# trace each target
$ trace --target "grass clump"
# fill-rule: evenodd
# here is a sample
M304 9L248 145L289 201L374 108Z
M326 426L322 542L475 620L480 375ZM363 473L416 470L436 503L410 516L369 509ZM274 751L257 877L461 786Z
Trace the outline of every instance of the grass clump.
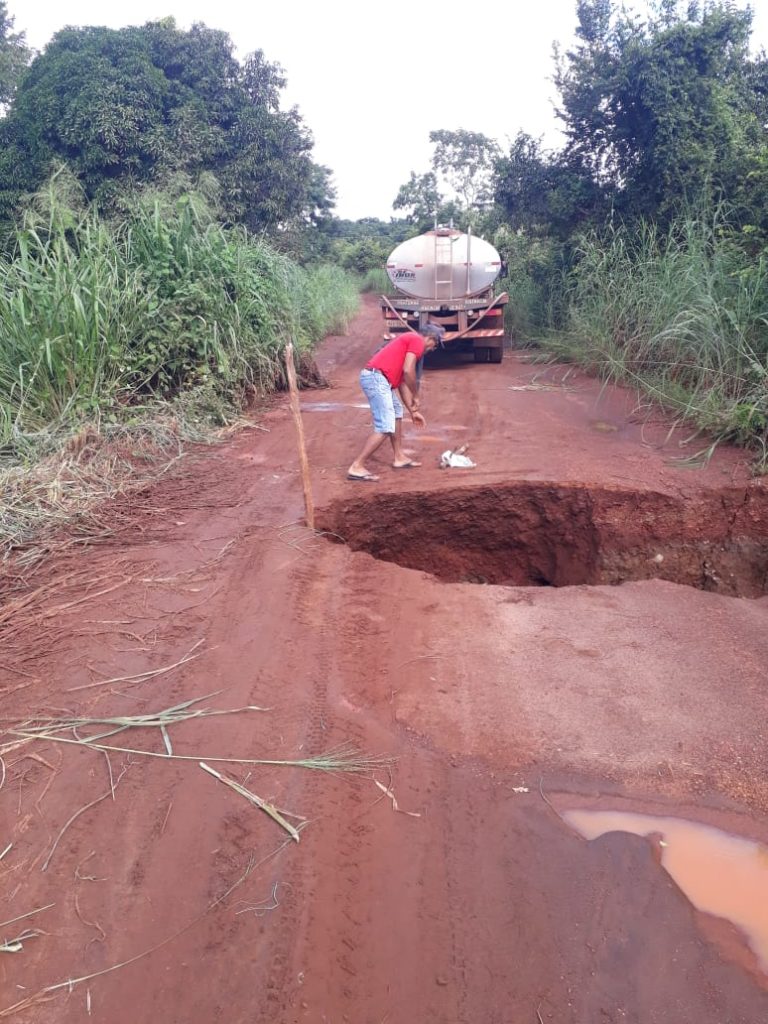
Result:
M564 245L554 240L501 230L497 234L497 244L502 247L508 261L507 276L498 282L508 293L509 301L505 307L505 329L517 347L525 347L543 331L548 331L559 325L562 320L564 306L566 271Z
M374 268L368 270L363 276L361 282L361 291L365 293L371 292L390 296L398 295L397 290L392 283L385 269L381 268Z
M543 323L546 350L586 366L605 378L635 386L668 409L722 440L729 440L755 450L757 472L768 472L768 267L765 254L748 255L715 211L690 209L683 212L664 230L645 222L633 228L621 226L583 236L575 250L571 270L563 280L564 312L554 319L561 329L552 331L552 321Z
M126 407L150 397L168 399L203 384L230 398L251 387L267 392L280 378L280 351L290 335L300 354L330 330L342 330L358 301L353 277L331 267L303 268L262 240L252 238L243 230L221 226L200 197L190 193L172 203L154 196L137 203L131 215L117 223L108 223L91 210L79 211L53 197L45 208L31 206L6 255L0 258L0 445L6 459L23 450L35 433L97 415L117 418Z

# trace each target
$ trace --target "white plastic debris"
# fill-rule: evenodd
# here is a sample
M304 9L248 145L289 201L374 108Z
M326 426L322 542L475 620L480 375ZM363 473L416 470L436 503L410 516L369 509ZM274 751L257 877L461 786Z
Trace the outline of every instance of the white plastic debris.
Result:
M448 450L442 454L440 462L440 468L475 468L476 464L465 454L468 448L467 443L454 451Z

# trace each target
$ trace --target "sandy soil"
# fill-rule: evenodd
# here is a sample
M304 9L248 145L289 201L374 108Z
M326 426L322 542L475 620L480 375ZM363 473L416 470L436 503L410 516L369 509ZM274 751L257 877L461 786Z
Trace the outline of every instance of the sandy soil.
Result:
M757 1024L768 1019L768 980L743 937L730 924L698 914L663 869L653 842L618 832L587 843L559 817L566 807L601 807L680 815L768 843L766 725L768 598L764 597L767 487L750 476L743 452L722 449L701 469L678 464L700 447L625 390L605 389L586 375L508 355L501 367L445 361L425 378L426 431L408 436L424 467L395 473L382 455L378 485L347 483L344 473L369 426L355 376L380 335L378 307L369 299L346 337L327 339L319 361L333 389L303 393L304 414L320 525L344 538L314 535L301 525L302 497L292 422L284 399L228 444L190 456L172 478L113 507L114 537L47 562L0 613L0 712L6 723L69 712L89 718L145 714L216 692L199 706L222 709L265 707L171 726L174 760L39 741L6 753L0 815L0 880L0 942L34 930L19 952L0 953L0 1018L31 1022L349 1024ZM396 760L374 774L400 807L368 775L331 774L301 767L215 763L212 758L296 760L342 745ZM268 816L199 768L201 758L307 822L296 845ZM157 729L122 732L105 743L164 754L163 737ZM438 469L439 452L469 440L478 467L465 473ZM505 571L489 579L498 547Z

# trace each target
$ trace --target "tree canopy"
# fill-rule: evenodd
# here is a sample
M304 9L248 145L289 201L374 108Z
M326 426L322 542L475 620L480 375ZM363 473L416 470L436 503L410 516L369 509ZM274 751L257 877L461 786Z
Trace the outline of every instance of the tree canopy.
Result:
M0 111L12 101L17 84L31 56L30 51L26 44L24 33L17 33L13 32L15 19L9 15L6 0L0 0Z
M577 0L577 42L573 48L557 55L555 82L560 94L558 113L567 140L560 153L544 153L534 139L520 134L497 166L496 197L503 211L517 224L548 223L558 232L566 235L580 225L601 223L609 210L625 219L651 218L664 224L681 202L698 199L704 194L714 201L725 199L739 210L739 220L764 223L764 199L767 167L768 67L764 53L753 58L749 49L752 13L725 2L679 4L674 0L658 0L645 20L609 0Z
M412 171L408 181L401 186L393 204L394 208L404 210L409 221L424 228L430 225L436 216L443 223L450 219L468 223L476 218L477 213L493 202L495 162L501 154L498 144L483 134L460 129L453 131L441 129L429 132L429 141L434 147L430 171L420 175Z
M727 4L689 4L683 12L670 0L658 4L656 15L645 21L613 9L608 0L578 0L578 44L559 65L555 80L561 95L561 114L567 139L567 153L589 169L594 179L609 185L622 209L634 214L655 214L680 195L695 194L708 184L725 195L733 191L749 153L761 144L763 128L754 105L754 92L746 71L750 68L749 43L752 14Z
M239 64L228 34L198 24L182 32L170 18L140 26L115 30L104 28L69 28L59 32L22 78L9 114L0 125L0 216L9 216L21 194L37 188L57 161L66 161L81 182L89 199L107 209L128 189L162 182L179 173L192 177L211 171L219 182L222 216L257 230L325 215L334 203L329 171L311 160L313 141L296 108L283 112L278 104L285 81L282 70L258 51Z

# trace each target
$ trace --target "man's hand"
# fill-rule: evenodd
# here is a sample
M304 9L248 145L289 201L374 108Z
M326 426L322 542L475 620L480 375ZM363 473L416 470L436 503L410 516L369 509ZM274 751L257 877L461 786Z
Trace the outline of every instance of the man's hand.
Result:
M426 426L426 422L424 416L419 412L412 408L411 413L412 422L417 426L422 428Z

